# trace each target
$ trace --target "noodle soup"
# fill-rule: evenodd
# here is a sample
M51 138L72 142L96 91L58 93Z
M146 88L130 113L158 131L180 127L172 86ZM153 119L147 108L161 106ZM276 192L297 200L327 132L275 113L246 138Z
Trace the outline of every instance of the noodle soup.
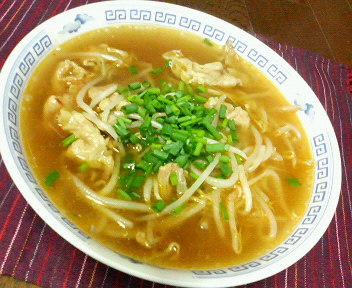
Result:
M81 35L63 44L46 57L33 74L25 91L21 114L22 137L27 155L34 173L52 200L66 216L85 232L118 252L149 263L162 266L191 269L216 268L239 264L264 254L276 246L292 232L306 210L313 184L314 163L307 138L296 113L300 107L290 105L273 84L258 70L235 54L230 43L221 48L209 41L184 32L153 26L126 25L106 28Z

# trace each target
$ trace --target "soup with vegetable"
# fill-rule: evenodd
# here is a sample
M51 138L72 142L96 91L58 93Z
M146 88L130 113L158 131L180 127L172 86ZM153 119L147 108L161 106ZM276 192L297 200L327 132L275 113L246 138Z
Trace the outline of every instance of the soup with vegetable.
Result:
M161 266L191 269L216 268L239 264L262 255L274 248L291 233L305 212L312 190L314 166L310 145L296 113L301 107L289 103L274 85L255 67L236 55L231 42L221 47L210 41L184 32L161 27L144 25L122 25L101 29L78 36L54 49L33 73L26 89L21 108L21 131L26 152L33 172L51 199L68 218L89 235L111 248L130 257Z

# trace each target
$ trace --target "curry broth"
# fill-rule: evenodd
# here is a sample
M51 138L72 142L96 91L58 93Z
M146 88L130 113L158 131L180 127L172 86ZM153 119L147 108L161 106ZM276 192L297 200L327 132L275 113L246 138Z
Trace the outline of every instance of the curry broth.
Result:
M290 161L277 162L268 159L266 166L275 166L280 176L285 192L285 198L289 208L297 216L290 220L286 218L274 197L276 191L266 191L272 202L272 207L278 222L278 235L273 241L260 237L259 231L268 230L267 219L254 221L246 216L238 216L237 222L241 230L243 247L242 253L236 254L232 251L230 233L226 232L225 238L219 238L214 222L210 220L208 229L200 229L201 215L195 215L180 226L167 233L156 248L148 249L142 247L133 240L117 239L103 233L92 231L92 227L98 227L101 221L98 210L84 199L68 176L63 173L53 187L44 189L52 200L66 216L85 232L115 250L132 257L154 264L163 266L192 269L224 267L241 263L255 258L264 254L282 242L293 230L305 212L311 193L313 182L313 168L302 162L312 160L310 145L301 124L295 113L282 112L279 107L290 105L272 83L260 72L249 63L242 63L239 74L247 75L243 86L227 90L234 96L233 101L240 106L257 105L265 108L269 118L279 126L289 122L298 127L304 137L293 145L299 160L294 169ZM49 130L43 120L42 112L44 103L48 96L58 93L58 89L51 86L51 78L56 68L57 63L70 53L86 51L87 47L105 43L112 47L131 52L141 60L152 63L154 67L162 66L165 62L160 55L169 50L180 50L200 63L206 63L218 60L220 51L215 47L209 47L199 38L187 33L154 26L132 26L127 25L106 28L80 35L57 48L49 54L34 72L25 91L21 107L21 134L30 165L38 181L44 186L44 179L51 170L56 169L60 171L78 169L62 159L64 150L59 143L63 138ZM160 257L160 253L172 241L180 244L180 255L179 259ZM249 131L239 130L239 147L254 144ZM285 149L285 143L271 131L265 133L270 137L278 151ZM288 177L296 177L303 183L301 187L291 188L284 179ZM270 92L271 97L256 97L248 99L242 95L256 93L265 89ZM113 232L116 224L112 222L107 224ZM123 82L123 77L129 77L125 73L119 81ZM209 207L208 213L212 213ZM262 170L255 172L259 174Z

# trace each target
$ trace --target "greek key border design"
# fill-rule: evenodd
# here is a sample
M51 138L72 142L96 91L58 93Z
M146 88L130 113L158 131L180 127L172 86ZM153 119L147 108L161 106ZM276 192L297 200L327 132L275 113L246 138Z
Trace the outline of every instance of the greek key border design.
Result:
M239 265L224 269L191 271L197 277L221 277L225 274L231 276L246 273L247 270L258 269L277 260L283 255L291 251L290 247L298 243L309 234L312 227L318 220L318 215L326 200L326 195L329 190L330 175L329 166L331 159L327 134L319 134L313 138L313 148L317 161L316 184L311 204L302 221L303 226L298 229L280 246L258 259ZM217 28L186 16L179 16L173 13L143 9L108 9L104 11L106 22L110 23L136 21L174 25L192 32L200 32L203 36L215 41L232 41L234 49L248 60L264 69L277 84L282 85L289 78L282 70L265 55L253 48L242 39L224 32ZM22 54L18 64L10 74L12 75L8 84L8 102L3 106L9 128L6 132L14 148L13 153L20 169L35 190L36 196L55 213L60 213L38 185L29 168L27 161L25 160L19 137L19 123L17 116L21 92L23 91L26 80L32 69L45 54L52 49L53 44L48 34L44 34L32 41ZM68 225L73 233L84 240L90 238L72 224L67 218L60 215L60 221Z
M82 239L87 239L91 238L88 236L74 225L69 219L62 215L40 187L30 169L20 142L18 111L22 93L25 88L26 81L30 73L45 54L49 52L53 47L53 43L49 35L40 33L37 37L34 38L24 50L14 66L13 70L10 73L11 77L7 84L8 88L4 91L8 96L8 100L7 105L4 105L4 115L7 115L7 131L5 131L12 144L13 150L11 151L17 162L17 165L24 178L30 183L34 190L33 191L36 196L43 204L51 209L54 213L58 215L57 219L72 231L76 235Z
M105 17L105 21L108 23L128 23L132 21L136 22L156 24L165 24L179 27L187 30L191 32L200 32L205 37L215 41L231 41L235 50L251 62L257 64L259 67L264 68L268 76L272 78L277 84L281 85L286 81L288 77L285 72L279 69L275 63L271 63L268 57L262 54L255 49L250 47L245 41L227 33L216 27L203 23L186 15L179 16L170 12L158 11L143 9L140 10L136 9L124 9L108 9L104 11Z

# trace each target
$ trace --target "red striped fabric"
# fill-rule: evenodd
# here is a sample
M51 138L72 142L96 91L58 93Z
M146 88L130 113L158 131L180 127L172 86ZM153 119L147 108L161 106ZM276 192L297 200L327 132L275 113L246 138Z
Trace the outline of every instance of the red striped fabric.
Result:
M326 233L313 249L297 263L273 277L243 287L251 288L274 287L337 287L352 287L352 197L351 193L352 181L349 177L352 173L352 69L298 48L278 44L256 35L259 38L289 62L307 82L317 95L332 121L341 150L342 162L342 183L341 196L336 213ZM8 275L45 287L156 287L166 286L136 278L110 268L89 257L65 241L46 225L28 205L11 180L0 156L0 274ZM7 56L24 35L40 23L62 11L87 3L92 3L97 1L71 0L60 0L56 1L44 0L2 0L0 4L0 66L1 68Z

